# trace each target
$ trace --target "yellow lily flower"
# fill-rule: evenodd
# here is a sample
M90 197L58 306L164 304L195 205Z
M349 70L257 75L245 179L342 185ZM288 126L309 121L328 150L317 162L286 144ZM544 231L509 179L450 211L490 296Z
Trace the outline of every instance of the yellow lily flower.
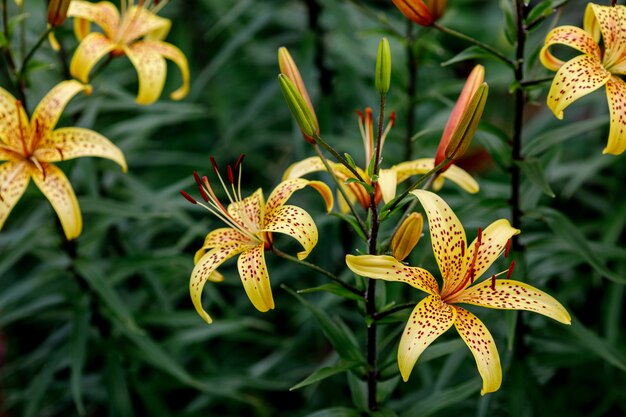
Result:
M418 190L412 192L420 201L428 217L433 250L443 279L442 290L430 271L417 267L409 267L390 256L360 256L346 255L346 263L353 272L366 277L406 283L429 294L413 310L400 341L398 352L398 365L403 378L406 382L421 353L438 337L454 325L473 355L483 380L482 395L498 390L501 384L502 374L498 352L492 336L479 318L456 304L462 303L497 309L508 309L532 311L546 316L565 324L571 324L571 318L563 306L551 296L525 283L509 279L513 265L509 269L506 279L497 279L499 273L479 283L477 281L500 255L511 237L520 232L503 219L497 220L483 231L479 228L478 237L468 246L464 229L453 211L439 196L428 191Z
M226 208L216 196L206 176L201 179L195 172L194 174L201 196L206 204L197 201L181 190L181 194L190 202L201 205L222 220L228 227L214 230L206 236L204 244L195 254L195 264L190 281L190 292L192 301L199 315L208 323L212 323L212 319L202 307L201 294L207 280L215 282L223 281L223 277L215 270L225 261L236 255L241 254L238 259L238 270L246 293L251 302L259 311L264 312L274 308L274 302L264 255L265 250L271 249L273 240L272 233L286 234L297 240L305 249L297 254L298 259L305 259L318 242L318 231L312 218L306 211L298 207L284 204L294 192L308 186L317 190L325 200L327 212L332 210L333 200L331 191L323 182L300 179L291 179L280 183L272 192L265 203L261 188L248 197L242 198L240 186L242 155L233 168L228 165L228 187L220 175L214 160L211 158L214 170L226 192L230 204Z
M139 82L139 91L135 102L146 105L155 102L160 96L164 86L167 70L165 58L172 61L180 68L183 86L169 95L174 100L180 100L187 95L189 87L189 72L187 59L180 49L173 45L163 41L167 35L171 26L171 21L155 15L168 1L139 0L137 5L134 0L122 1L121 14L113 4L107 1L96 3L78 0L71 1L67 17L75 17L74 26L76 35L81 41L70 63L70 71L73 77L86 83L93 67L107 54L114 56L126 55L137 71ZM96 23L104 33L90 31L90 22Z
M80 91L90 92L90 87L73 80L61 82L48 93L37 106L30 122L20 102L4 89L0 88L0 161L6 161L0 165L0 229L13 208L25 191L31 178L53 206L60 220L67 239L73 239L80 235L82 228L82 219L78 203L71 185L63 172L51 163L86 156L96 156L111 159L120 165L126 172L126 163L121 150L103 136L91 130L75 127L54 129L67 103Z
M402 182L415 175L427 173L434 168L436 161L432 158L424 158L406 162L394 166L389 169L380 169L376 190L376 204L382 199L385 203L390 201L395 197L397 184ZM476 181L466 171L452 164L449 169L438 176L433 185L436 190L441 188L446 179L451 180L469 193L476 193L479 187ZM365 150L365 167L369 164L374 154L375 146L374 136L375 134L372 109L368 107L364 113L358 111L359 126ZM283 173L283 180L302 177L313 172L325 171L326 169L321 160L317 156L308 158L293 164ZM344 185L348 196L352 197L351 202L357 201L366 210L370 204L370 196L363 186L357 183L349 183ZM338 180L345 181L355 177L343 164L328 162ZM381 146L383 146L386 138L395 123L395 113L392 113L381 138ZM338 198L340 209L344 213L350 211L342 196L338 193ZM368 176L365 168L356 167L356 171L371 185L371 180Z
M584 30L574 26L561 26L554 29L548 34L540 54L541 61L546 68L557 72L548 94L547 103L558 119L562 119L564 109L578 99L605 85L611 118L608 142L603 152L616 155L623 153L626 147L626 83L616 75L626 75L626 6L602 6L589 3L584 18ZM566 45L584 53L566 62L556 58L548 48L556 44ZM598 46L602 34L603 47Z

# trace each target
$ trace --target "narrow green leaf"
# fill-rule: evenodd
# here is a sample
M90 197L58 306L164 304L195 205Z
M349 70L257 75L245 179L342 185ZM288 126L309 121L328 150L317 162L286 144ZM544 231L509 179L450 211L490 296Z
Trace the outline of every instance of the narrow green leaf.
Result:
M348 408L342 407L334 407L332 408L324 409L308 415L305 417L361 417L360 413L354 410Z
M77 300L74 310L73 326L71 337L71 353L70 357L71 361L70 366L71 371L70 378L70 384L72 397L78 413L81 416L85 415L85 409L82 397L82 379L83 369L86 357L90 316L89 313L89 301L87 297L82 297Z
M601 116L593 119L570 123L558 128L547 131L536 136L523 148L523 154L528 157L540 155L545 151L556 145L569 139L575 138L583 134L600 128L607 125L609 119L605 116Z
M302 388L320 381L337 374L345 372L358 366L358 363L351 362L347 362L336 366L330 367L323 367L318 369L306 378L297 384L288 389L291 391Z
M334 282L326 284L319 286L300 290L296 291L300 294L304 294L318 292L328 292L344 298L353 300L358 301L363 301L363 298L356 294L348 290L340 285Z
M542 191L542 192L550 197L554 198L555 195L548 182L545 176L544 170L539 159L534 158L530 158L522 161L516 161L517 165L519 166L526 177Z
M626 357L623 352L619 350L597 335L592 331L583 326L577 318L572 317L572 324L567 329L577 338L579 343L608 363L623 371L626 371Z
M437 412L463 401L480 390L483 382L479 379L473 379L448 389L436 392L417 402L400 416L405 417L412 417L416 416L425 417L433 415Z
M478 46L472 46L467 48L450 59L440 64L444 67L463 61L478 59L491 58L494 56Z
M344 214L342 213L332 212L331 215L339 218L347 222L353 229L358 235L361 239L366 240L367 240L366 236L364 234L355 218L350 215Z
M361 185L365 188L368 193L370 193L374 192L374 188L369 184L365 182L359 180L355 178L349 178L344 182L347 184L356 183ZM374 175L370 174L369 174L371 178Z

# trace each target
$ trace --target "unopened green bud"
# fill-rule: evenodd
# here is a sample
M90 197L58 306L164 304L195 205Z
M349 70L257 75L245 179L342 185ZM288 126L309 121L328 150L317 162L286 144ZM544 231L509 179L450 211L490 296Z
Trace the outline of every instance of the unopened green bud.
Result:
M48 24L54 27L62 25L66 19L68 10L71 0L50 0L49 4L48 15Z
M392 238L391 247L393 256L398 260L402 260L406 258L417 244L422 234L424 220L422 214L413 212L408 216L403 221Z
M317 133L318 127L316 119L307 103L291 80L287 76L280 74L278 78L281 89L290 110L292 114L299 126L303 134L306 136L314 137Z
M391 74L391 55L389 42L386 38L382 38L379 44L376 64L375 83L376 88L381 95L385 95L389 91Z
M468 148L476 131L483 113L488 94L488 84L482 83L477 90L463 114L457 129L455 130L445 151L445 157L454 161L464 155Z

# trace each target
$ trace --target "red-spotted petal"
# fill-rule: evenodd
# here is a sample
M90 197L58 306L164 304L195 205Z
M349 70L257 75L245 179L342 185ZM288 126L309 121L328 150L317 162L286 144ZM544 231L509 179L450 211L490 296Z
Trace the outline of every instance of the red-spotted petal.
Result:
M29 138L29 121L25 111L21 105L17 106L17 99L4 89L0 87L0 145L4 144L18 151L22 152L22 141L21 137ZM21 118L22 134L20 134L20 119L17 117Z
M555 57L550 51L550 47L557 44L568 46L582 52L597 61L601 61L601 52L597 43L587 31L574 26L561 26L552 30L546 37L544 45L540 53L540 59L543 65L550 70L557 71L565 62Z
M265 216L265 225L262 231L271 232L275 232L289 235L298 241L302 246L304 250L297 254L299 259L305 259L318 242L318 233L316 225L310 215L304 210L298 207L290 205L283 205Z
M23 194L26 189L29 182L30 176L26 161L10 161L0 165L0 230L8 216Z
M38 148L35 153L38 160L45 162L54 162L71 159L79 157L92 156L110 159L122 167L124 173L127 169L126 162L122 151L109 140L100 134L91 130L82 128L70 127L58 129L52 132L40 143Z
M143 41L139 41L123 49L138 73L139 89L136 101L138 104L147 105L154 103L161 95L165 82L167 69L165 60L160 53L156 51Z
M104 56L108 54L116 48L116 44L101 33L96 32L92 32L82 39L73 56L70 65L70 72L73 77L85 83L89 81L89 75L92 69Z
M412 176L424 174L432 170L435 166L433 158L423 158L415 160L401 163L392 167L391 170L395 171L397 175L397 184L403 182ZM449 180L459 186L465 191L472 194L479 192L479 185L471 175L461 168L453 164L449 168L437 177L441 178Z
M432 192L421 190L411 191L420 201L427 215L428 219L433 251L441 272L443 280L443 293L448 294L451 288L455 288L462 282L466 264L466 238L464 229L457 217L444 200Z
M170 98L174 100L181 100L188 94L189 88L189 68L187 59L181 50L172 44L160 41L150 40L144 41L145 45L161 55L165 58L174 62L178 67L181 73L182 79L182 85L175 91L170 94Z
M268 199L265 208L265 215L268 215L281 206L290 198L293 193L307 186L311 186L317 190L325 200L327 212L332 209L333 201L332 193L328 187L325 184L318 181L310 181L300 178L294 178L282 182L273 190Z
M33 113L30 126L32 143L36 147L40 140L44 139L55 126L69 101L77 94L83 91L90 92L92 88L73 79L69 81L63 81L58 84L41 100Z
M456 314L455 326L461 337L466 343L475 359L478 369L483 381L483 386L481 391L481 395L488 393L497 391L501 385L502 373L498 351L492 336L480 319L465 309L455 306Z
M119 24L119 13L116 7L111 3L107 1L103 1L98 3L91 3L87 1L78 0L74 0L70 2L67 14L68 17L73 17L77 20L82 20L95 23L102 28L107 37L111 38L114 36Z
M398 364L403 380L407 381L416 362L423 351L437 338L451 327L455 320L456 314L455 308L447 304L442 302L439 296L426 296L414 309L409 318L400 341L398 352Z
M264 206L264 197L261 189L260 188L251 195L238 202L229 205L227 209L232 218L248 230L258 230L262 227L262 222Z
M264 312L275 308L274 304L269 277L266 266L264 254L264 244L247 249L242 253L238 259L238 269L245 290L248 297L257 310Z
M32 164L30 167L31 174L34 182L49 201L56 212L59 218L67 239L72 240L79 236L82 230L82 218L79 205L70 182L61 170L52 164L44 163L40 163L44 173Z
M424 269L416 267L410 267L403 264L393 257L385 255L364 255L358 256L350 255L346 255L346 263L350 270L356 274L361 276L395 282L403 282L408 284L415 288L432 295L436 295L440 292L438 285L431 273Z
M609 71L614 72L613 67L626 65L626 6L603 6L595 4L591 4L594 13L601 30L604 47L604 53L603 64Z
M197 251L194 258L194 263L198 262L208 249L236 244L237 245L249 243L252 247L255 243L250 241L249 238L233 228L219 228L208 233L203 244L202 248Z
M558 71L554 79L548 94L547 104L558 119L563 119L563 110L570 104L579 98L588 94L594 91L605 84L611 78L611 74L602 65L600 61L588 55L580 55L564 64Z
M622 153L626 150L626 83L620 78L614 76L606 83L607 95L611 118L609 137L607 145L603 153L618 155Z
M192 272L189 285L191 298L194 306L198 314L208 323L212 323L212 319L206 312L202 306L201 297L204 286L206 282L209 278L222 263L250 247L243 244L232 244L215 248L205 254L196 264Z
M571 320L570 316L563 306L556 300L546 293L541 291L534 287L524 283L512 280L498 279L494 281L488 279L478 284L470 287L450 302L471 304L496 309L523 310L535 312L546 316L565 324L570 324Z

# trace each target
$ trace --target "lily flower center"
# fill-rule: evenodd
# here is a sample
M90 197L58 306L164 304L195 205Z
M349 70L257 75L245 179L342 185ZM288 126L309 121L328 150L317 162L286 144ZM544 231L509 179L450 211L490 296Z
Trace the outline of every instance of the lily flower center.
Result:
M156 0L138 0L136 4L134 0L122 0L120 10L121 11L120 22L116 32L115 41L118 47L110 53L114 56L124 55L123 46L133 41L129 35L141 24L140 20L145 12L155 15L166 5L170 2L167 0L162 1Z

